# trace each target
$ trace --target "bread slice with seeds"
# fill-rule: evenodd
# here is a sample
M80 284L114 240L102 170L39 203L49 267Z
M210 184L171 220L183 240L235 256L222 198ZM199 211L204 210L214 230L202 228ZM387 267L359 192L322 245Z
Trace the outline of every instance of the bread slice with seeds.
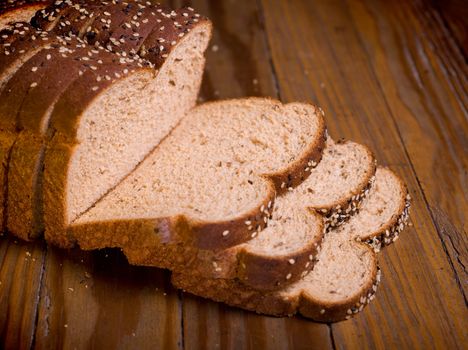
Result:
M103 50L99 50L83 44L75 39L65 40L60 37L49 36L48 47L39 52L21 66L8 82L5 89L0 94L0 111L11 118L20 132L11 151L8 172L8 210L7 229L16 236L24 239L35 238L43 232L42 205L42 172L44 151L46 143L50 114L59 97L81 72L91 69L90 64L96 63L98 59L110 65L114 65L113 56ZM81 60L84 56L88 60Z
M402 181L392 172L385 168L378 168L368 196L364 199L359 213L351 217L348 222L331 231L326 235L320 252L317 257L318 261L313 270L299 281L279 291L269 292L260 292L235 281L204 278L186 273L173 273L172 280L174 285L191 293L235 306L261 313L278 316L290 315L298 313L318 321L331 322L349 318L363 309L368 302L373 299L380 277L376 254L373 248L364 242L374 238L390 243L395 241L408 219L409 197Z
M271 202L259 210L268 214L273 209L266 228L259 233L250 221L246 223L253 232L248 242L223 250L196 249L175 244L161 244L153 234L143 241L124 246L123 250L130 262L136 265L157 266L167 268L174 271L186 271L189 266L191 274L220 279L236 279L258 290L271 290L281 288L300 279L304 272L312 269L324 232L324 218L317 213L317 209L334 208L340 204L345 207L348 202L354 202L353 210L348 213L353 214L359 206L359 200L363 198L375 172L374 157L367 147L351 142L335 143L329 138L320 163L307 165L305 171L310 172L310 176L294 189L285 193L276 199L275 203ZM222 234L228 236L230 232L226 230Z
M69 88L60 96L51 113L49 132L54 135L45 155L44 188L44 213L47 239L61 246L66 246L71 243L65 235L65 228L133 170L147 155L175 126L187 111L195 105L205 60L203 55L211 34L211 24L204 20L198 24L172 48L164 63L142 74L128 74L130 69L119 69L118 62L134 62L138 66L144 62L140 58L114 59L117 68L113 70L108 66L109 70L101 69L99 64L90 66L91 69L79 76Z
M50 44L46 41L41 39L45 38L42 32L34 36L30 35L33 30L27 23L18 22L11 26L0 31L0 160L1 164L0 171L0 213L1 221L0 228L3 232L6 222L6 216L5 211L7 195L7 175L11 149L15 142L16 138L16 114L11 112L12 105L6 103L4 94L7 93L15 94L10 91L11 87L6 85L10 79L21 66L38 52Z
M95 249L108 246L124 248L139 241L143 252L146 244L176 244L210 250L229 248L249 240L254 232L264 227L276 193L286 191L280 184L285 183L293 187L302 182L308 175L305 169L308 163L320 161L324 142L325 129L322 115L313 106L298 103L285 105L270 99L249 98L245 99L217 102L201 105L190 111L180 124L135 171L87 212L71 223L69 231L83 249Z

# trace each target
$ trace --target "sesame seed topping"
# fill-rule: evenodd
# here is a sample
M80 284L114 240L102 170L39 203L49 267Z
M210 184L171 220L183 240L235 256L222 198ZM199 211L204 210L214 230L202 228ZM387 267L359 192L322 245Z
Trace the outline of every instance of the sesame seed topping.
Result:
M37 82L33 82L30 86L32 88L33 88L37 87L38 83Z
M291 265L295 264L296 260L295 262L295 259L289 259L288 263L289 261L289 265L290 263Z
M286 280L289 280L292 276L291 272L290 274L289 272L287 276L286 275Z
M229 234L229 230L225 230L222 234L224 237L228 235Z

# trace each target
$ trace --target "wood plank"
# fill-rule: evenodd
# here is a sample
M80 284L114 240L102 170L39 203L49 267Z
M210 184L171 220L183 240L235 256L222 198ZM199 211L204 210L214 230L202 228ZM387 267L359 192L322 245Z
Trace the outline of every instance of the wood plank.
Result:
M38 349L84 349L88 348L107 349L133 348L144 349L160 348L165 349L178 349L182 347L180 305L177 292L170 285L168 272L158 269L129 266L122 254L115 250L107 250L92 252L85 252L77 250L67 251L49 247L45 266L44 283L41 291L35 344Z
M40 242L33 244L20 241L9 237L4 236L0 238L0 348L9 349L29 349L33 342L40 286L42 275L42 268L45 254L44 244Z
M392 113L375 73L354 29L352 20L344 3L339 1L291 2L263 0L267 32L282 98L286 100L311 100L322 106L327 114L326 118L332 135L337 138L344 137L368 144L375 152L381 164L388 165L404 178L414 199L411 217L414 227L406 231L402 240L386 250L381 257L384 280L376 301L361 314L351 321L332 325L335 344L339 348L361 346L366 343L369 348L378 348L402 346L412 348L430 348L435 346L443 348L461 348L466 342L467 310L455 276L427 207L424 195L413 170L395 121L399 116ZM426 110L424 116L430 118Z
M286 318L269 317L245 311L185 294L184 299L184 324L190 324L185 329L185 349L192 349L309 349L314 348L323 349L332 348L331 339L328 326L324 324L314 323L300 317Z
M201 94L203 100L221 99L248 96L278 96L274 76L271 70L270 61L261 15L255 1L245 2L240 7L238 2L230 1L219 1L197 0L189 2L192 6L212 20L214 25L214 35L207 57L207 67ZM206 349L219 348L226 349L255 348L284 349L297 349L315 347L322 349L332 348L329 326L322 324L316 324L300 318L274 318L261 316L201 299L185 294L183 306L184 335L186 349Z
M468 7L465 0L432 0L431 4L434 4L435 8L440 12L443 18L445 23L450 29L453 34L457 40L458 44L463 52L465 56L468 56Z
M393 115L398 116L395 120L420 183L426 200L429 204L432 217L440 234L457 274L460 286L464 291L465 301L468 295L468 274L465 267L468 266L468 243L466 213L468 213L468 186L466 172L468 165L468 157L464 156L468 150L468 112L468 82L467 67L464 59L443 23L438 13L426 3L415 0L410 7L410 1L400 6L394 6L388 2L365 1L357 3L348 4L359 38L363 45Z

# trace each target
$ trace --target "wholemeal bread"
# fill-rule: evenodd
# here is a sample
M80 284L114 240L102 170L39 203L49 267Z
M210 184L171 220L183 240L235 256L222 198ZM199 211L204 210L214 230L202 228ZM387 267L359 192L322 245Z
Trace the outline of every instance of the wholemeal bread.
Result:
M79 210L83 211L128 173L175 125L184 112L194 105L201 79L204 63L203 54L211 33L211 25L207 20L201 19L194 23L190 17L183 24L184 36L178 34L179 29L168 28L165 32L160 34L172 43L153 67L157 69L154 83L146 87L144 80L139 82L139 89L148 88L147 94L156 89L158 93L142 99L150 102L154 107L152 113L145 113L146 121L133 117L133 121L122 113L120 121L129 119L134 128L141 127L140 131L126 130L115 119L114 126L119 131L113 136L119 146L106 142L99 146L101 151L114 153L113 157L100 159L102 163L119 159L117 166L110 164L106 165L110 170L111 184L98 180L100 187L97 192L89 191L87 207ZM73 118L72 113L78 114L83 112L79 107L69 111L68 103L86 107L86 101L93 99L114 80L119 77L118 63L134 62L137 68L147 63L138 56L126 57L124 52L109 58L108 67L117 64L117 71L107 74L99 56L108 54L102 52L98 46L94 48L81 43L80 51L93 49L96 53L94 57L82 57L89 69L77 69L78 50L73 57L62 57L62 53L52 56L53 60L43 67L32 63L33 59L38 62L44 60L44 52L34 52L35 56L26 59L36 70L33 75L46 77L44 81L34 82L34 93L24 93L20 86L25 86L25 67L15 77L8 79L12 88L6 90L11 96L10 100L4 99L0 108L12 109L21 108L18 115L19 122L25 121L33 135L43 135L47 130L49 118L52 123L48 136L53 136L56 128L73 135L74 129L69 127ZM42 226L35 218L41 218L41 193L42 159L46 143L40 138L32 141L29 134L20 136L12 154L17 161L10 161L15 167L10 167L11 179L11 209L8 217L9 227L13 234L26 239L35 236L41 232ZM136 152L136 160L121 156L122 148ZM101 180L107 176L99 173L103 168L103 164L92 174L88 174L88 182L93 180L89 178L98 175ZM153 20L153 25L157 24L157 18L166 15L159 12ZM64 148L65 152L75 141L68 139L65 143L70 144ZM116 112L108 109L101 111L102 115ZM13 96L22 94L26 96L24 101ZM62 41L70 42L78 39L65 37ZM80 177L77 181L84 180L82 185L86 185L86 179ZM48 35L44 32L37 32L43 37ZM88 143L99 144L99 139ZM52 32L49 37L57 38ZM134 137L142 132L142 137ZM108 138L103 133L101 138ZM120 96L127 99L131 96ZM134 115L134 110L128 112ZM33 214L38 209L38 215ZM132 138L127 134L133 133ZM143 114L142 107L139 114ZM162 64L165 59L167 64ZM21 131L24 125L20 125Z
M4 90L0 95L1 100L0 107L1 115L9 116L16 123L16 129L19 133L11 151L8 169L8 196L7 209L8 213L7 226L8 230L20 238L33 238L42 233L42 204L41 195L43 158L49 121L55 102L68 86L73 83L80 71L84 72L89 70L89 65L98 60L92 56L97 56L102 61L101 68L105 65L110 66L114 65L113 56L103 50L98 50L84 45L75 39L66 40L59 37L48 36L48 46L26 61L9 80ZM88 59L82 61L83 56Z
M236 279L258 290L268 290L277 289L298 280L304 272L312 269L323 236L324 228L323 217L316 213L324 208L336 210L338 204L345 208L349 202L355 203L348 212L352 215L359 207L360 199L364 198L368 185L372 181L375 170L374 158L368 148L352 142L336 143L329 139L321 161L317 166L310 169L310 176L294 189L277 198L267 227L260 233L254 232L252 240L225 250L215 250L191 249L177 245L166 244L162 245L154 240L147 239L143 250L140 245L124 246L124 252L132 264L164 267L174 271L186 271L189 267L192 274L213 278ZM262 209L270 211L268 207Z
M83 249L93 249L108 246L118 246L124 248L137 241L142 243L142 254L146 243L151 241L153 245L167 243L190 245L203 249L221 249L237 245L248 240L265 226L264 218L269 216L276 193L286 192L285 184L289 187L295 187L306 178L310 171L308 163L319 162L324 144L325 129L322 115L312 106L300 103L284 105L274 100L251 98L204 104L190 111L180 124L133 173L88 211L72 223L69 231Z
M58 100L51 115L51 127L55 134L51 145L46 152L45 159L44 186L44 213L46 228L46 237L49 241L62 246L70 243L65 234L66 227L134 169L146 156L175 126L182 117L195 103L201 79L204 63L203 53L209 40L211 27L208 22L200 22L173 47L165 62L156 73L149 71L147 77L137 76L124 80L117 84L110 84L106 76L119 77L119 72L89 71L81 76L74 82L73 87L66 90Z
M375 250L365 242L372 240L378 240L388 244L396 240L408 219L409 197L402 181L388 169L378 168L368 195L363 201L359 213L351 217L348 222L331 231L326 235L320 252L317 257L318 261L313 270L299 281L279 291L266 293L257 291L233 280L210 279L185 273L173 273L172 280L174 285L191 293L260 313L278 316L300 313L304 316L319 321L336 321L348 318L362 310L365 305L373 299L380 277Z
M0 160L2 165L0 169L0 180L1 186L0 190L1 214L1 230L3 231L7 217L5 208L7 196L7 178L11 148L14 144L16 139L16 114L11 112L12 106L6 102L5 94L15 94L7 84L10 79L21 66L29 59L49 44L47 40L43 40L46 36L41 33L37 33L37 35L30 35L33 30L27 23L18 22L11 26L0 31Z

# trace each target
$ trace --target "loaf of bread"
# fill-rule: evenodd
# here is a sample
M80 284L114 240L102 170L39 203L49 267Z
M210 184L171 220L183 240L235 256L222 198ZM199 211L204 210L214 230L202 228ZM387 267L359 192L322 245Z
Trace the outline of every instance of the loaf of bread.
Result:
M13 138L15 146L11 153L8 192L8 229L15 235L26 239L34 237L42 232L42 208L52 210L44 215L55 236L64 225L70 214L70 222L90 206L131 171L177 123L180 118L195 104L204 64L203 52L211 35L211 24L191 10L174 15L161 11L157 7L141 20L152 25L152 31L157 31L161 40L167 40L167 44L158 46L159 55L153 54L150 61L124 51L110 52L99 45L88 45L78 37L57 36L52 27L50 32L35 30L17 30L17 47L9 43L8 58L15 69L2 75L8 83L8 87L1 90L2 98L0 106L10 121L17 119L17 123L10 123L12 131L18 130L29 131L7 139L5 149L11 148ZM54 168L57 162L68 163L80 176L76 177L80 199L72 198L71 212L67 212L54 192L60 181L61 191L70 187L63 178L64 166L50 177L54 188L50 192L45 185L45 194L54 202L49 206L42 206L42 172L44 159L50 162L48 169ZM93 113L96 120L86 121L93 124L95 136L83 135L83 140L79 140L79 122L86 112ZM69 161L72 153L77 157L83 154L102 157L86 163ZM39 79L27 85L23 78L29 68L33 69L26 80ZM131 70L141 71L146 66L147 78L143 78ZM134 30L140 23L125 15ZM172 23L161 30L160 23L163 19ZM108 129L114 129L113 138L109 137ZM117 113L119 118L106 118ZM54 227L61 219L64 223ZM41 42L34 46L31 41ZM46 144L50 151L45 153ZM119 86L115 80L122 80ZM58 1L52 6L60 6ZM90 189L83 193L82 188ZM138 6L138 15L142 8Z
M205 61L204 53L211 35L211 23L188 8L173 11L152 2L139 0L117 1L74 0L30 1L0 4L0 193L2 226L18 237L26 239L36 238L44 232L47 242L62 247L79 246L84 249L120 247L132 264L172 269L174 285L195 294L258 312L274 315L288 315L298 312L317 321L334 321L349 317L362 309L373 297L380 275L375 254L381 246L394 242L407 221L409 207L406 188L400 179L388 169L378 168L370 149L352 142L335 142L327 136L322 110L303 103L282 104L276 100L253 98L208 103L195 107Z

